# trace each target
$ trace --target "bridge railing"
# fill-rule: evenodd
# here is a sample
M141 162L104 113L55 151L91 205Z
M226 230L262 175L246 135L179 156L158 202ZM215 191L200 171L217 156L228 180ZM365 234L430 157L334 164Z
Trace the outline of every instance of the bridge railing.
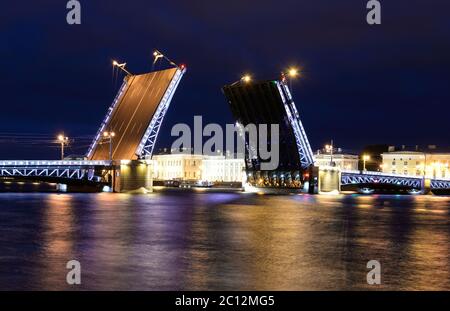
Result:
M0 166L7 167L15 167L38 166L111 166L111 161L103 161L97 160L99 161L81 160L0 160Z
M365 175L378 176L393 177L404 178L423 179L423 176L411 175L397 174L389 173L374 171L354 170L341 170L341 173L346 174Z

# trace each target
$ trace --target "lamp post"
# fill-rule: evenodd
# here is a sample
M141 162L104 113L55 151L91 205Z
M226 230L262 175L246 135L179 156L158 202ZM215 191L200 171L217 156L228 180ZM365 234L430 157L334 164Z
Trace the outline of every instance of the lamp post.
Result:
M241 79L242 81L246 83L250 83L252 80L252 79L251 75L247 74L245 74Z
M366 171L366 161L369 161L370 160L370 156L368 155L363 155L363 170Z
M69 138L64 135L65 134L61 134L59 135L58 135L57 139L61 146L61 160L64 160L64 146L68 144Z
M330 153L330 166L333 166L333 148L334 150L333 140L331 140L331 144L330 145L326 145L325 148L326 152Z
M116 67L120 69L126 73L126 74L131 76L132 74L132 73L128 71L125 67L126 67L126 63L119 63L119 62L115 60L114 59L112 63L113 67Z
M115 132L109 131L111 132L105 131L103 134L103 136L104 138L109 140L109 160L112 161L112 147L113 141L112 141L115 136Z
M293 92L292 89L292 80L298 77L300 73L298 68L292 67L288 69L287 73L289 77L289 88L291 93Z

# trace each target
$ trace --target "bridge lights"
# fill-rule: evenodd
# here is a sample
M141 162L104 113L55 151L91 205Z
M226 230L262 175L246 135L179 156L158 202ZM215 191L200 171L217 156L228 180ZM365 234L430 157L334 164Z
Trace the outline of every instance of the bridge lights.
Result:
M164 57L164 55L158 51L156 49L153 54L154 59L154 63L155 63L159 60L157 59Z
M112 63L113 67L116 67L120 69L126 73L128 75L133 75L125 68L126 64L127 63L119 63L115 60L114 59Z
M115 132L111 131L110 132L106 131L102 133L104 138L109 140L109 160L112 161L112 141L115 136Z
M291 78L296 78L300 73L299 74L299 69L294 67L292 67L288 69L288 76Z
M166 60L169 64L173 66L178 67L177 65L166 56L164 54L157 50L156 49L153 53L154 60L153 65L155 65L160 58L162 58ZM183 67L182 69L184 69Z
M300 75L300 70L298 68L294 67L291 67L287 69L287 75L289 78L289 87L291 94L292 92L292 81ZM284 78L284 74L283 72L283 76Z
M106 138L115 137L115 132L111 132L105 131L104 133L103 131L103 136Z
M329 144L325 145L325 151L330 154L330 166L334 166L333 163L333 155L334 147L333 140L331 140L331 144Z
M64 160L64 149L65 145L67 145L70 139L63 134L59 134L61 135L58 135L57 139L61 146L61 160Z
M246 83L250 83L252 81L252 77L248 74L244 75L241 79L242 81Z

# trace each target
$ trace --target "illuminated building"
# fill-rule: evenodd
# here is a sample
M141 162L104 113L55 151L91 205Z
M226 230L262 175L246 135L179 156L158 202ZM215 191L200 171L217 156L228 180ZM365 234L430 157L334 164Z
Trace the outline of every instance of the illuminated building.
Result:
M381 168L383 172L388 173L399 174L413 176L424 176L428 178L439 179L450 179L450 173L449 167L450 163L450 153L435 153L412 151L395 151L382 154L383 161L382 162Z
M177 153L175 154L166 154L154 155L152 159L154 164L154 171L153 175L155 180L173 180L196 181L225 182L241 182L243 177L245 164L243 159L226 158L224 155L212 155L214 156L190 154Z
M318 150L315 156L315 166L323 167L326 166L331 166L342 169L347 170L358 170L359 159L357 155L342 153L342 150L339 148L333 148L333 153L330 152L324 149L322 150Z

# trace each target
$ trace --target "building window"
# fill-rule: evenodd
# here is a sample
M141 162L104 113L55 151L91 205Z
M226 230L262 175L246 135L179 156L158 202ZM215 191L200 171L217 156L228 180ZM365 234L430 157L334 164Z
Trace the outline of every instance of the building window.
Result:
M392 165L395 166L396 164L395 160L394 162L393 160Z
M396 174L396 170L395 169L391 171L393 172L391 173Z
M408 165L408 161L406 161L405 160L404 165Z
M404 170L404 175L408 175L408 170Z

